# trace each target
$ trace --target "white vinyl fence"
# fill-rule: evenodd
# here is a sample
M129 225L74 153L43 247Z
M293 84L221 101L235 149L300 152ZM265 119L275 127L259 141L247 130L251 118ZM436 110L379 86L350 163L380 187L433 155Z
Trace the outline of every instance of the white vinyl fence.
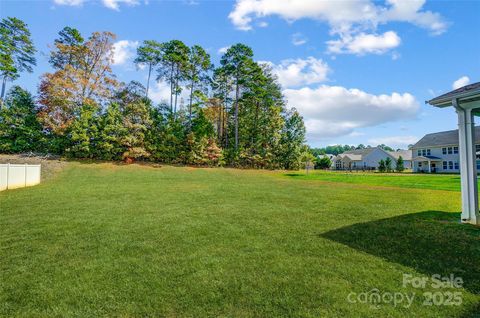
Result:
M12 189L36 185L40 183L41 173L41 165L19 164L0 164L0 191L8 189Z

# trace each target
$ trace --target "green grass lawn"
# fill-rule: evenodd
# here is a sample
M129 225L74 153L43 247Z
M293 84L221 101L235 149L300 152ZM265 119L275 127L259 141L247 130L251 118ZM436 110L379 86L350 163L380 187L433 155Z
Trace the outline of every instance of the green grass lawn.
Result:
M459 224L460 194L454 191L403 188L403 177L427 188L456 189L456 176L441 176L437 179L423 176L383 176L354 184L333 174L306 177L329 181L311 181L277 172L225 169L207 169L70 163L58 174L36 187L0 192L0 317L344 317L473 317L480 312L480 228ZM465 281L461 289L445 289L402 287L403 273L425 278L435 274L460 276ZM347 298L351 292L358 294L373 291L415 293L414 301L408 309L402 304L349 303ZM461 292L462 305L424 306L423 292ZM384 187L390 183L400 187Z
M308 173L308 175L304 172L292 172L284 173L284 176L296 179L307 180L315 180L336 182L360 184L383 186L391 186L408 188L443 190L460 191L460 175L456 174L423 174L401 173L368 173L356 172L328 171L316 170Z

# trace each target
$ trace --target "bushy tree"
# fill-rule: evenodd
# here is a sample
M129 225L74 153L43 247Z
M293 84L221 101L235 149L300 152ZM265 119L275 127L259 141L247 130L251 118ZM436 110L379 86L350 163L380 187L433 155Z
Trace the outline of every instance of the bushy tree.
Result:
M145 89L139 82L131 82L118 92L117 97L123 118L123 124L127 133L120 138L120 143L125 149L125 150L121 157L127 162L143 158L147 158L151 155L147 150L147 145L146 134L152 125L152 121L150 117L150 101L144 97L145 95Z
M68 128L67 138L71 145L66 150L67 155L78 158L93 158L97 155L98 125L99 115L98 117L96 107L86 104L81 107L79 116L73 121L72 125Z
M392 170L392 159L389 157L388 156L385 160L385 168L386 172L391 172Z
M399 172L403 172L405 170L403 157L401 156L400 155L396 162L396 170Z
M318 158L315 163L315 168L318 169L326 169L330 168L332 163L331 161L328 157L324 156L325 157Z
M39 102L41 106L39 115L46 130L57 135L63 135L76 118L84 105L100 108L110 100L118 83L112 74L111 67L113 60L113 42L115 35L109 32L94 32L87 41L82 42L83 38L76 29L66 28L60 32L60 38L55 41L55 47L50 56L50 62L56 71L44 74L39 85Z
M18 153L30 151L41 151L44 143L42 128L37 119L37 111L31 94L18 86L15 86L11 88L6 96L4 107L0 111L0 152L9 153Z
M122 142L129 133L123 122L124 117L117 102L112 102L107 107L104 114L99 120L97 148L96 150L99 159L108 160L121 160L126 148Z
M378 171L383 173L384 172L386 171L386 165L384 160L382 159L381 159L378 164Z
M278 150L277 160L278 160L280 166L286 169L298 169L300 164L301 155L303 150L303 146L305 139L305 128L303 120L300 114L294 108L286 114L285 123L281 133L280 146Z

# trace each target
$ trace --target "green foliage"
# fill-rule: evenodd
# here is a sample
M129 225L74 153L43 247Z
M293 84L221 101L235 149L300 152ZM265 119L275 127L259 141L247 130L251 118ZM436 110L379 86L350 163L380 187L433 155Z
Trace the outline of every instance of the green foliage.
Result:
M51 52L49 62L53 68L58 69L63 69L69 65L73 65L78 66L79 61L78 56L83 49L84 39L78 30L67 26L59 32L59 36L54 42L57 49Z
M44 150L42 148L44 140L42 133L42 128L37 119L37 113L33 99L30 93L24 90L18 86L14 86L9 90L3 107L0 111L0 152L7 153L15 153Z
M288 110L281 88L270 66L254 62L252 49L244 44L235 44L222 56L219 68L214 69L209 55L201 46L195 45L189 47L179 40L164 42L144 41L137 51L136 64L148 66L147 89L137 82L119 83L111 71L113 42L115 35L109 32L94 32L86 41L77 29L65 27L60 33L49 56L49 62L56 72L43 74L38 91L38 112L30 98L27 109L22 110L30 113L28 128L9 125L13 112L20 110L10 106L2 114L1 151L6 152L28 151L40 146L38 142L24 141L26 133L20 130L30 129L38 134L35 138L45 140L41 150L71 157L110 160L145 160L178 164L190 164L212 166L227 164L231 166L273 169L299 169L302 165L302 156L311 154L305 146L305 128L303 119L295 109ZM170 84L170 103L154 106L148 95L149 78L152 70L157 70L158 78ZM178 97L183 89L189 89L188 106L182 99L178 108ZM2 59L13 59L13 55L0 55ZM14 134L24 134L24 139L17 137L12 141ZM28 70L29 65L25 63L24 69Z
M96 106L83 105L79 115L73 122L69 128L66 138L70 142L70 146L64 151L70 156L80 158L91 158L95 157L97 145L96 143L98 131L98 122L99 118L96 114Z
M120 160L127 149L121 142L129 133L123 122L123 116L118 103L114 102L108 105L104 114L100 117L98 136L97 147L96 151L99 159L108 160Z
M189 49L182 41L176 40L172 40L161 44L162 51L161 58L157 71L158 73L157 80L163 80L170 84L170 111L176 114L177 108L177 99L182 90L182 81L185 81L188 64ZM172 100L174 96L176 100Z
M333 145L327 146L323 148L313 148L312 147L311 152L316 156L324 154L330 154L337 155L347 151L359 149L373 148L372 147L371 145L366 145L360 144L356 146L352 145ZM394 149L390 147L383 144L379 145L377 146L387 151L394 151Z
M396 170L399 172L403 172L405 170L403 157L401 156L400 155L396 162Z
M163 48L162 44L152 40L145 40L142 45L137 48L137 56L134 61L137 66L146 65L148 69L148 74L146 92L146 96L148 96L149 87L151 74L152 70L162 61Z
M392 172L393 168L392 170L392 159L389 157L388 156L385 160L385 168L386 172Z
M318 169L327 169L331 167L332 163L330 159L328 157L324 156L325 157L318 158L315 163L315 168Z
M26 24L21 20L14 17L3 18L0 24L0 75L2 78L2 89L0 97L0 107L4 98L6 82L7 80L11 81L17 79L20 73L24 71L31 73L36 64L36 60L35 56L36 50L31 39L31 34Z
M378 164L378 171L383 173L384 172L386 171L386 164L384 160L382 159L381 159Z
M281 135L279 151L277 158L281 167L288 169L298 169L300 165L300 161L303 150L303 146L306 132L303 120L300 114L294 108L286 114L285 124L282 130Z

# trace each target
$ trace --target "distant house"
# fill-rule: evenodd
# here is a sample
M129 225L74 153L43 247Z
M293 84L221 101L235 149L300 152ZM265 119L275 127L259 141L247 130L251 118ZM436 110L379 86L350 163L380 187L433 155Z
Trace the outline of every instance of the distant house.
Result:
M451 131L446 131L428 134L421 139L412 147L413 159L414 164L413 168L413 172L451 173L457 173L460 171L459 144L459 135L458 130L449 130ZM480 169L480 127L475 127L475 140L477 159L477 169Z
M404 162L404 168L407 169L412 169L412 150L400 150L396 151L388 151L388 153L392 155L395 159L396 160L398 160L400 156L401 156Z
M399 155L388 152L378 147L371 147L373 148L358 149L345 152L336 156L333 161L332 169L337 170L373 170L378 168L378 164L380 160L384 160L389 157L392 161L392 168L395 168L395 164L397 159ZM406 157L408 161L408 157L406 152L405 152ZM411 154L410 156L410 163L411 161Z

